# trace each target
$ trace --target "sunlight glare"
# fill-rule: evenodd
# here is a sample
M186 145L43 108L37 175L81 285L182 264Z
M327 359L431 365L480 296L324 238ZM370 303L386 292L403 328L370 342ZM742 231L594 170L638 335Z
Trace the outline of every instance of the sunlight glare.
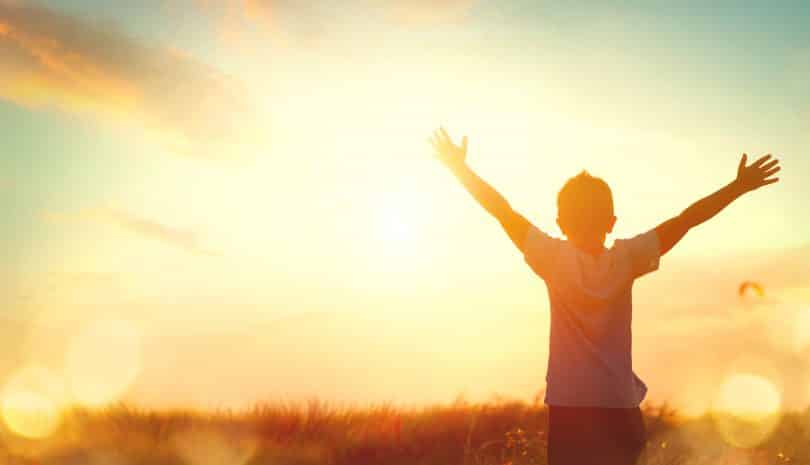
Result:
M746 373L740 373L729 376L719 389L712 408L712 414L716 427L725 440L732 445L746 448L755 446L763 442L775 429L780 419L781 405L782 400L780 392L772 382L762 376Z
M14 375L6 385L2 395L2 418L10 430L21 436L32 439L40 439L50 436L58 427L61 421L60 406L62 399L61 384L57 377L44 368L32 365L22 369Z
M132 383L139 372L141 344L139 332L132 324L122 320L110 319L99 321L87 327L72 340L66 357L66 375L69 387L74 398L81 403L90 406L99 406L118 399Z
M428 219L432 214L432 208L426 198L417 192L410 192L404 188L391 190L385 195L381 196L375 207L376 213L376 231L374 240L377 244L370 251L384 261L381 266L397 270L410 269L417 267L419 261L425 259L426 252L425 247L430 245L425 239L426 231L429 226Z

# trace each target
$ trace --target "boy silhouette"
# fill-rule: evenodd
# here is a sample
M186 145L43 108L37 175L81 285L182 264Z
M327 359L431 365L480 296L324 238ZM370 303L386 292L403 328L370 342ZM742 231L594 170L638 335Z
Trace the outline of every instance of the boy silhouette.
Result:
M743 194L778 181L773 175L780 171L779 161L766 155L747 166L747 155L743 154L734 180L716 192L695 203L678 215L649 231L628 239L615 240L611 249L604 246L606 235L612 232L615 222L611 190L605 181L583 172L568 180L559 192L557 223L567 240L551 238L510 207L508 201L466 165L467 137L463 138L460 146L453 143L442 127L430 140L438 158L454 175L483 208L496 218L533 271L546 282L550 303L550 343L545 400L549 410L548 455L550 465L635 464L645 444L646 434L639 405L647 393L646 385L633 373L631 357L632 284L634 280L658 268L660 256L666 253L692 228L710 219Z

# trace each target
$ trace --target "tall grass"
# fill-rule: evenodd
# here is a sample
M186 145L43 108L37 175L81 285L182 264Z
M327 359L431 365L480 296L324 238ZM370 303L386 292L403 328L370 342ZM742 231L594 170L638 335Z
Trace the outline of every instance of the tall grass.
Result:
M74 409L64 412L60 428L47 439L34 440L21 438L6 429L0 430L0 464L79 465L349 465L545 465L547 411L542 404L500 400L483 403L470 403L460 400L452 404L415 409L395 408L390 405L360 407L338 407L317 401L300 404L262 404L245 411L202 412L179 410L158 412L120 405L98 410ZM810 464L810 412L785 414L773 434L756 448L737 449L725 443L715 429L710 418L684 419L665 406L644 406L649 439L641 465L760 464Z

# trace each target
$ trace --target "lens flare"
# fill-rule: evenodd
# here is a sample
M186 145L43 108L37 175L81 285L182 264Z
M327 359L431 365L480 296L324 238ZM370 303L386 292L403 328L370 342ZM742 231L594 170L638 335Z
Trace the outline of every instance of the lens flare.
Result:
M738 295L743 298L748 297L752 297L761 298L765 296L765 291L763 286L759 283L751 281L746 281L741 283L738 289Z
M16 434L31 439L40 439L50 436L58 427L61 421L60 406L63 399L61 384L58 378L43 367L29 366L13 375L3 390L1 403L2 417L8 428Z
M66 360L66 377L71 394L77 402L90 406L99 406L117 400L128 388L139 372L141 351L140 334L132 324L122 320L111 319L99 321L87 327L71 341Z
M768 438L778 424L781 417L781 394L774 384L762 376L746 373L739 373L731 376L721 385L714 402L712 409L712 416L716 427L718 431L728 443L736 447L747 448L758 445Z

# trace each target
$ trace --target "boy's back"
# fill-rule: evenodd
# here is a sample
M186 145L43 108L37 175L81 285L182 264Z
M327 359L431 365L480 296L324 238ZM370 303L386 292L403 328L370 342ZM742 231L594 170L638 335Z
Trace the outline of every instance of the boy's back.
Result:
M437 155L467 190L499 223L530 266L547 283L551 312L550 346L546 398L549 408L548 465L634 465L645 444L645 430L639 404L646 394L646 387L633 372L631 358L632 285L635 279L658 268L660 256L668 252L692 228L710 219L743 194L778 181L779 162L766 155L748 166L747 155L743 154L733 181L650 231L628 240L617 240L612 248L606 249L603 243L616 222L611 191L607 183L584 172L568 181L559 192L557 222L567 241L554 239L541 232L511 206L508 201L466 165L467 137L458 145L454 144L443 128L431 140Z
M632 285L637 277L657 269L660 256L658 239L654 230L627 240L616 240L613 247L596 256L581 251L568 241L552 238L535 227L530 227L524 242L524 258L530 266L547 284L551 312L550 345L547 376L546 403L551 405L627 408L637 407L646 394L646 385L633 373L631 357Z

